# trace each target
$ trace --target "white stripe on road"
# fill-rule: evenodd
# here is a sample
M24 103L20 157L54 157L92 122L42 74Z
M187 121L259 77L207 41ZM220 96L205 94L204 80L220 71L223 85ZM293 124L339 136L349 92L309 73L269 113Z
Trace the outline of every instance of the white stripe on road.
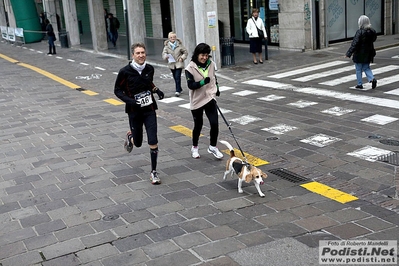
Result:
M347 66L349 67L345 67L327 71L310 75L301 77L292 80L296 81L304 82L308 81L321 78L326 77L337 74L349 71L353 71L354 70L354 66Z
M348 61L334 61L332 62L331 62L314 66L303 68L296 70L291 71L278 74L270 76L267 77L271 78L275 78L278 79L296 75L312 71L319 70L323 68L326 68L349 63Z
M395 100L388 99L369 96L362 95L343 92L333 91L324 89L312 88L309 87L305 88L299 88L292 85L283 83L254 79L255 80L250 80L242 83L253 85L272 88L277 89L287 90L309 94L313 95L329 97L343 100L369 104L377 106L387 107L390 108L399 109L399 101Z
M335 79L320 83L319 84L330 86L335 86L340 84L345 83L356 80L356 73L354 72L353 74L339 78ZM387 66L375 69L372 71L374 75L374 76L379 74L395 70L399 69L399 66L397 65L389 65ZM378 85L383 85L378 82L377 84Z
M105 71L106 69L100 67L96 67L94 68L100 70Z

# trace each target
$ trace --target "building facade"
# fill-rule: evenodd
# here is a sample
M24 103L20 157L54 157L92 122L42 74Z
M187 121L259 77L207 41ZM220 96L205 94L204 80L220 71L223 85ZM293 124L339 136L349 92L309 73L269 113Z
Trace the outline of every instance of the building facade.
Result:
M35 1L36 13L44 12L55 28L68 32L70 46L78 45L84 42L92 42L93 50L100 51L108 49L104 15L104 9L114 14L121 22L120 35L126 35L129 43L140 42L146 42L149 53L158 53L169 31L174 31L181 38L191 52L197 43L204 42L210 44L215 52L220 51L220 38L234 38L235 42L248 43L249 39L245 29L247 21L250 17L252 8L258 8L260 12L260 17L264 20L268 35L268 44L284 49L305 50L326 48L332 43L350 40L357 29L357 20L360 15L364 14L370 17L373 26L379 34L396 34L398 30L398 0L292 0L288 1L276 0L30 0ZM13 10L22 10L13 8L13 0L0 0L4 6L0 6L0 23L7 23L12 27L19 27ZM214 59L218 62L218 56Z

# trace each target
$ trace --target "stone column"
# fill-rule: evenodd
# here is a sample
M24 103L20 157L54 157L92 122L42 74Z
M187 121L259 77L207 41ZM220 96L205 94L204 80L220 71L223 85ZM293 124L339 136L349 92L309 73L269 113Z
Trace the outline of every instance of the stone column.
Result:
M194 13L193 1L181 0L174 0L173 2L175 31L178 37L178 38L182 39L184 45L187 49L189 53L188 58L185 62L186 66L191 58L193 52L197 43L196 39L195 28L195 19L193 15Z
M104 11L103 0L87 0L88 4L90 21L90 27L92 35L93 48L96 52L107 50L108 48L107 38L105 28Z
M45 0L47 1L43 1L44 7L46 13L46 17L50 22L52 25L54 32L58 40L58 29L56 15L57 10L56 9L55 1L53 0Z
M69 41L71 45L71 46L80 45L80 36L77 16L76 7L75 1L63 0L62 1L64 13L65 26L66 30L68 33Z
M127 0L128 20L129 35L130 43L131 44L138 42L146 43L145 42L145 26L144 11L143 13L144 8L143 1L135 1Z
M211 46L212 50L213 62L214 60L218 68L221 67L219 38L218 19L217 0L193 0L194 10L195 25L196 43L204 42ZM208 17L209 12L214 12L214 27L210 27Z
M16 27L16 22L12 6L10 2L11 1L5 1L5 9L8 15L9 25L7 26L12 27L16 28L14 27ZM8 25L3 25L6 26Z
M6 22L5 9L4 5L4 1L0 1L0 26L7 26Z

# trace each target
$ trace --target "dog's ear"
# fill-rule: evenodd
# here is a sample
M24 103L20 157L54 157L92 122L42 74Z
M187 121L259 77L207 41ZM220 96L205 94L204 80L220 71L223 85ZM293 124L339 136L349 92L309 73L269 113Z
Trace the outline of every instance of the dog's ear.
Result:
M245 181L246 183L250 183L252 181L253 177L252 173L248 173L245 177Z
M267 174L262 171L261 174L262 178L266 178L269 176Z

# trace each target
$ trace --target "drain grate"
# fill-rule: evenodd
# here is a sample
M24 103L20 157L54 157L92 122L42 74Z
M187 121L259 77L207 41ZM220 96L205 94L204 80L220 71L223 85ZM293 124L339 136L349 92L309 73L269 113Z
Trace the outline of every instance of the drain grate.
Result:
M308 181L308 179L304 177L290 171L282 168L276 168L278 169L273 169L269 170L269 172L291 182L296 183L305 182L303 181Z
M395 140L387 139L383 140L380 140L379 142L386 145L395 146L399 146L399 141Z
M396 151L389 154L380 156L376 159L379 161L391 164L397 166L399 166L399 151Z

